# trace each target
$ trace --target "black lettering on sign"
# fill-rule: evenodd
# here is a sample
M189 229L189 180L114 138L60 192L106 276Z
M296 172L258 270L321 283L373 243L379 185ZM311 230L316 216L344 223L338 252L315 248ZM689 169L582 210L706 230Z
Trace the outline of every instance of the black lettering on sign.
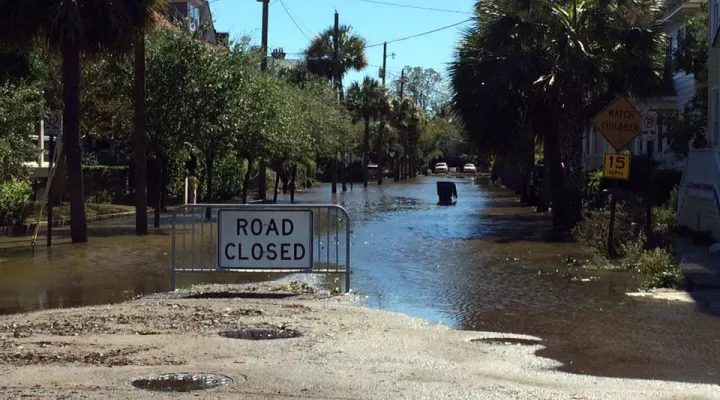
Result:
M303 244L297 243L294 246L294 259L296 260L300 260L304 258L305 256L305 247Z
M247 220L243 218L238 218L237 221L237 235L239 236L242 229L243 235L247 236L247 233L246 228L248 224Z
M253 235L258 236L262 234L262 221L259 219L253 219L251 223L251 231Z
M285 243L281 244L281 260L293 260L290 256L290 248L291 244L289 243Z
M255 259L256 261L261 260L263 255L264 251L261 244L255 243L252 247L251 253L254 261Z
M292 221L288 219L283 219L282 222L282 232L283 236L288 236L292 234L294 229L294 225Z
M276 246L277 247L275 243L269 243L267 247L267 254L268 254L267 258L272 261L276 260L278 255L276 250Z
M238 245L238 260L249 260L249 257L245 256L244 258L243 256L242 249L242 245L240 242Z
M274 219L271 219L267 229L266 236L269 236L271 231L274 231L275 235L279 235L279 231L278 230L277 225Z
M225 255L228 260L233 260L235 259L235 255L231 254L230 251L231 247L234 248L236 247L234 243L228 243L225 248Z

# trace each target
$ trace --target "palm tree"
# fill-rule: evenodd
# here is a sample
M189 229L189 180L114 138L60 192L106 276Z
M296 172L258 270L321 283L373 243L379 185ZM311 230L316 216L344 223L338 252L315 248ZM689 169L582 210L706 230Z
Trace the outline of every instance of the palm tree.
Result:
M365 127L363 145L363 175L364 187L368 186L368 166L370 146L369 147L370 133L370 126L371 120L376 120L389 110L386 92L378 80L366 76L361 85L357 82L352 83L347 92L346 105L352 114L355 121L364 120Z
M582 138L593 116L618 95L628 95L638 98L652 97L661 87L666 43L662 34L654 30L654 24L660 14L662 0L588 0L542 1L485 0L478 2L476 9L477 24L466 32L450 70L454 92L454 107L479 142L490 146L494 152L515 155L538 135L543 139L545 164L549 170L549 181L552 186L553 215L556 228L567 229L579 219L581 208L580 200L584 177L582 169ZM570 172L565 179L560 162L565 163Z
M79 126L80 106L79 97L80 89L81 55L85 53L95 53L107 51L127 52L131 49L135 35L141 29L151 23L160 1L156 0L115 1L99 0L73 1L51 0L18 1L12 0L0 0L0 8L4 9L0 16L0 42L26 47L31 45L36 38L46 42L51 50L59 52L62 58L62 69L64 110L63 115L64 139L67 159L71 210L71 238L73 243L87 242L87 232Z
M339 82L337 83L340 93L341 98L343 97L342 82L343 77L351 70L359 71L367 67L368 63L365 53L366 41L361 36L351 33L352 29L349 25L340 25L339 28ZM325 78L329 81L333 79L334 51L334 27L329 27L313 38L305 53L307 68L311 73Z

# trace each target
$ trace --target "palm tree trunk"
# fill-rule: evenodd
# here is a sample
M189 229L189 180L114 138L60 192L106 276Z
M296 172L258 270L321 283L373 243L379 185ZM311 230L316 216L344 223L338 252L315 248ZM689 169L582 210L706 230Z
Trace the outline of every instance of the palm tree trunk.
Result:
M164 173L163 175L164 168L163 157L159 152L157 155L158 172L157 173L157 194L154 219L154 228L159 228L160 224L163 201L164 193ZM147 228L147 225L144 226Z
M145 100L146 92L145 67L145 44L144 31L142 29L136 33L134 49L135 53L134 67L135 69L134 105L135 121L133 143L134 151L135 173L135 187L136 235L146 235L148 231L147 214L147 164L145 132L146 128ZM156 210L156 214L160 213Z
M550 126L546 132L544 146L546 146L545 153L546 156L545 163L548 164L549 177L545 177L550 179L553 222L555 230L566 230L565 211L565 201L564 178L562 168L562 163L559 139L558 126Z
M363 149L363 186L366 187L368 186L368 178L369 144L370 126L370 122L369 118L366 118L365 121L364 144Z
M87 242L87 228L82 167L82 157L80 143L79 120L80 114L79 85L81 72L80 67L80 49L72 44L66 44L62 47L63 69L63 86L64 110L63 117L64 137L68 170L68 184L70 195L71 220L70 227L72 243Z

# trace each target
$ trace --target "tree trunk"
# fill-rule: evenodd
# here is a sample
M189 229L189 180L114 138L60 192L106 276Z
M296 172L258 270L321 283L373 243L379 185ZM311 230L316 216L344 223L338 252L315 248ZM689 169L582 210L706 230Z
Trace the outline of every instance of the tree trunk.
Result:
M565 164L566 170L565 190L566 206L565 210L566 216L566 224L568 229L573 227L582 219L582 195L585 184L585 178L583 160L583 137L587 129L587 125L578 119L572 119L566 123L561 133L561 154Z
M393 177L395 182L399 181L400 177L400 165L397 157L393 157Z
M558 126L550 126L545 135L544 150L546 157L545 162L548 166L549 176L544 177L550 179L552 207L553 223L555 229L563 231L567 229L565 218L565 205L566 207L564 184L564 178L562 168L562 163L559 140Z
M363 186L366 187L368 186L368 173L369 151L369 145L370 125L370 121L368 117L365 120L364 142L363 151Z
M332 183L332 194L337 193L338 171L338 165L337 154L334 154L333 157L331 165L332 165L332 171L331 175Z
M414 145L411 150L410 159L410 174L411 178L413 178L417 177L417 173L416 166L417 165L415 151Z
M147 207L148 203L147 194L147 166L146 143L146 124L145 101L146 91L145 68L145 43L144 32L141 28L135 35L135 42L134 46L135 54L134 67L135 71L134 92L134 119L135 119L133 140L135 171L135 209L136 213L135 217L136 231L136 235L146 235L148 231L148 226Z
M80 65L80 55L79 48L70 44L65 44L62 49L63 67L63 88L64 110L63 116L64 138L67 160L71 215L70 227L72 243L87 242L87 228L82 167L82 157L80 143L80 113L79 86L81 70Z
M291 171L290 189L291 203L294 203L295 197L296 184L297 170L297 165L293 165Z
M248 158L247 161L247 168L246 173L244 179L242 195L242 200L243 204L247 204L248 193L250 182L252 161Z
M274 188L273 203L277 203L278 191L280 178L280 174L276 171L276 175Z
M345 159L345 154L343 154L341 161L341 172L342 190L343 192L347 192L347 173ZM295 172L296 167L293 167L293 172L294 170Z
M378 167L379 171L378 177L377 181L378 185L382 185L384 176L384 134L385 126L383 121L380 128L377 146Z
M162 155L158 153L157 158L157 164L158 169L157 176L157 187L156 189L157 193L155 210L154 221L154 228L159 228L160 227L162 207L164 194L164 183L163 164L164 166Z
M212 204L213 200L213 189L214 161L214 157L207 157L206 160L207 182L207 190L206 199L208 204ZM206 213L205 217L210 220L211 216L211 207L206 207Z

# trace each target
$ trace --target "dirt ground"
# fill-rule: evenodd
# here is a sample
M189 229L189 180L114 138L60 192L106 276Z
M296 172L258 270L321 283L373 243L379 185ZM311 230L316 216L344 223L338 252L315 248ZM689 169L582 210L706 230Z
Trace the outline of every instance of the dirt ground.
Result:
M67 399L204 398L231 399L576 399L720 399L719 386L668 382L612 379L555 372L560 363L533 354L543 348L541 338L454 330L403 315L364 308L356 296L318 293L302 283L251 286L204 285L168 294L156 295L116 305L56 310L0 317L0 399L22 398ZM232 378L232 382L216 389L181 393L154 392L135 388L131 381L148 375L185 372L219 374Z

